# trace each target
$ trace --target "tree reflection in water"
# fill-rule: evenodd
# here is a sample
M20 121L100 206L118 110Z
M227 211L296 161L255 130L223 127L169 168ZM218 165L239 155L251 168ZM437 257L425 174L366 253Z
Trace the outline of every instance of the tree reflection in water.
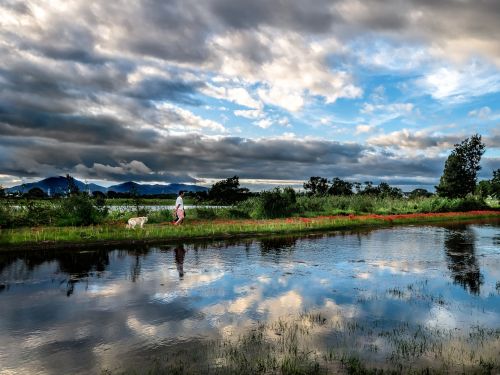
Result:
M276 257L276 261L279 260L280 253L288 253L292 252L296 245L298 237L294 237L290 236L291 237L273 237L260 240L260 247L262 255L270 254L274 254Z
M460 285L469 292L476 295L480 294L480 288L483 283L483 278L475 253L475 237L473 231L465 225L461 225L447 231L444 244L448 263L448 268L450 271L455 283Z
M64 274L67 279L60 281L61 284L66 283L66 294L69 298L74 292L74 287L76 283L94 273L101 274L109 265L109 254L107 250L98 250L96 251L45 251L1 254L0 259L0 275L6 270L8 273L5 278L22 281L30 279L35 268L43 264L57 261L57 266L56 274Z

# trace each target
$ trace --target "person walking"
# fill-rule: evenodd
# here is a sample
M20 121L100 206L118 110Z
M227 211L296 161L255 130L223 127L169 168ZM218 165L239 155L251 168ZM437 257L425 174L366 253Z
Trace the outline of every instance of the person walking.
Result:
M174 212L177 216L177 220L174 223L174 225L178 225L182 224L183 221L185 216L183 200L184 192L183 190L179 191L179 195L176 200Z

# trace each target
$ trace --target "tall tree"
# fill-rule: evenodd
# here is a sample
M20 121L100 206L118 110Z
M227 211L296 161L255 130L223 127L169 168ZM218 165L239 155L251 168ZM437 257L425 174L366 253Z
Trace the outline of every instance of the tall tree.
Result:
M351 183L347 181L341 180L340 178L336 177L330 182L332 183L328 191L329 194L334 195L343 195L347 196L349 195L353 195L353 183Z
M372 181L366 181L363 183L364 187L363 189L359 188L360 189L358 192L359 194L364 195L368 195L377 196L380 194L380 190L378 186L374 186Z
M31 188L28 192L24 194L27 198L43 198L47 196L45 192L40 188L38 187L33 187L35 188Z
M379 196L386 197L398 198L402 198L403 197L403 193L401 189L400 188L392 187L387 183L386 182L382 182L378 185L379 195Z
M305 182L303 186L307 193L311 195L326 195L328 191L328 180L325 178L317 176L313 176L315 177L310 177L309 181Z
M232 178L228 178L217 182L209 189L208 196L209 199L216 203L223 204L233 204L240 201L245 200L249 195L249 190L246 188L240 188L239 177L234 175Z
M497 198L497 199L500 198L500 168L494 171L493 172L493 177L491 181L490 180L491 186L491 195Z
M66 177L67 183L67 187L68 195L75 195L79 194L79 189L76 183L76 181L71 175L67 174Z
M425 189L421 188L417 188L413 190L410 193L408 197L411 199L413 199L425 197L429 197L434 195Z
M460 197L464 197L468 194L474 192L477 180L477 172L481 169L480 164L481 158L485 151L485 146L479 134L476 134L471 137L466 139L459 144L455 144L455 148L451 153L445 163L443 174L440 179L440 183L436 188L438 195L451 198Z

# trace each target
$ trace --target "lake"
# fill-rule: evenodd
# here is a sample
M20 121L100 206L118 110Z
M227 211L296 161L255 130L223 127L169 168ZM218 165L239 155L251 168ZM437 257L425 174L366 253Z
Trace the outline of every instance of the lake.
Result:
M404 371L415 367L457 371L500 369L500 222L492 221L453 225L405 226L354 232L341 232L301 237L280 237L205 243L171 243L163 246L72 251L44 251L0 254L0 374L22 373L31 374L92 373L173 369L182 372L235 372L243 366L279 371L302 366L305 370L344 371L357 365Z

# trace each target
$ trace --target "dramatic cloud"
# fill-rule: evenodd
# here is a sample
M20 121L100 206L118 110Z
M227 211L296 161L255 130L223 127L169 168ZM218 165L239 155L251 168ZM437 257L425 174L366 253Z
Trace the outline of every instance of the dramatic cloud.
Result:
M394 178L414 184L422 178L432 179L442 170L443 158L404 158L388 153L379 153L372 149L359 145L317 140L299 140L295 138L265 139L254 140L235 137L207 138L196 133L183 136L171 136L145 150L124 145L114 147L111 153L107 146L79 146L69 143L59 143L57 155L53 153L54 145L52 141L40 139L19 141L8 138L0 140L0 148L6 152L0 163L0 168L10 175L25 176L37 176L40 172L49 174L62 174L70 171L78 173L81 178L119 180L131 179L149 181L158 181L170 179L176 181L194 181L194 176L212 179L238 174L242 179L260 179L285 180L308 179L312 174L326 176L330 178L336 176L361 180L376 180Z
M471 135L461 134L445 134L434 131L431 129L425 129L418 131L411 131L407 129L403 129L388 134L384 134L370 138L369 143L376 146L388 147L398 149L409 149L417 151L421 151L428 153L433 150L440 151L447 151L452 149L455 145ZM500 132L496 131L487 136L482 137L482 141L489 147L496 148L500 147Z
M315 175L378 179L392 176L393 181L419 182L438 178L446 151L470 132L470 121L478 121L488 147L498 149L498 93L500 89L499 1L413 0L390 2L379 0L248 1L240 0L142 0L138 1L28 0L7 0L0 2L0 182L9 184L22 177L45 177L52 174L75 173L78 177L107 180L188 181L223 178L235 174L247 179L299 180ZM424 130L429 124L416 125L427 118L434 123L458 123L456 132ZM467 105L458 121L456 105ZM488 163L495 163L494 152Z
M388 147L398 149L403 149L416 151L431 152L441 152L453 148L454 144L458 143L466 137L463 135L444 135L426 130L418 131L411 131L407 129L402 129L402 130L373 137L369 139L370 144L383 147Z

